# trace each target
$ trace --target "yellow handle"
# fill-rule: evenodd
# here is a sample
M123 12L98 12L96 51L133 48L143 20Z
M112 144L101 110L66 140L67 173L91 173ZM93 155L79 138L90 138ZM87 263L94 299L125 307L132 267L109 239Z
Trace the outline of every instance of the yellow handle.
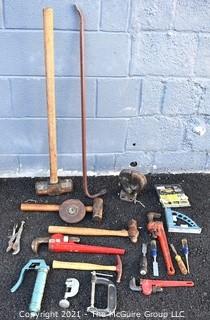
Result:
M188 272L186 267L180 255L176 255L175 258L175 259L177 262L178 268L179 266L180 272L184 275L186 275Z
M54 59L54 45L53 22L53 8L46 8L43 10L44 34L45 61L46 85L47 106L48 114L48 134L49 144L50 166L50 182L53 184L58 183L57 170L57 150L56 127L56 118L55 95L55 82Z
M94 270L101 270L112 271L116 271L116 266L99 265L97 264L87 263L73 262L69 262L59 261L53 260L52 267L54 269L63 269L80 270L85 270L89 271Z

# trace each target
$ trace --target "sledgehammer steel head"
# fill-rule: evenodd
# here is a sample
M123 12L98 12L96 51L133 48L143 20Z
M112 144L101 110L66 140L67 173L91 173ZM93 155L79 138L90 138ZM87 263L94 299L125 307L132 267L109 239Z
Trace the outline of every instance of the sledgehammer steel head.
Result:
M71 192L73 191L73 184L72 179L59 179L57 183L50 183L50 181L42 181L36 182L35 186L36 194L39 195L48 195L50 196L59 195Z

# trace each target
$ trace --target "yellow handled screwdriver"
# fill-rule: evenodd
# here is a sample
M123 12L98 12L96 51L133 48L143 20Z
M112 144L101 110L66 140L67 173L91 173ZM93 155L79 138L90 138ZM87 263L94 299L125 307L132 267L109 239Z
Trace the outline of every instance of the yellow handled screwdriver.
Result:
M177 264L182 274L185 275L188 273L187 269L180 255L179 256L173 244L170 244L172 250L175 255L175 259L177 262Z

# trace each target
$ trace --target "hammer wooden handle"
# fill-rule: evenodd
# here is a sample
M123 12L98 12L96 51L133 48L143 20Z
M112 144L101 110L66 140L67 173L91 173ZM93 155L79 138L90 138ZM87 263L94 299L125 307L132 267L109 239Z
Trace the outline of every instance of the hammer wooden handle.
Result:
M55 204L42 204L26 203L22 203L20 208L22 212L23 211L27 211L40 212L58 212L60 206Z
M98 236L111 236L128 237L128 231L126 230L117 230L99 229L93 228L73 227L67 227L53 226L49 226L48 229L48 233L52 234L53 233L57 233L66 234L75 235Z
M45 60L46 85L47 108L48 116L48 136L49 144L50 166L50 183L54 184L58 183L57 170L57 149L56 126L56 118L55 95L55 82L54 59L54 46L53 23L53 8L45 8L43 11L44 35Z
M58 261L54 260L52 264L52 268L55 269L64 269L81 270L85 270L89 271L94 270L103 270L112 271L116 271L116 266L101 265L89 263L72 262L68 262Z

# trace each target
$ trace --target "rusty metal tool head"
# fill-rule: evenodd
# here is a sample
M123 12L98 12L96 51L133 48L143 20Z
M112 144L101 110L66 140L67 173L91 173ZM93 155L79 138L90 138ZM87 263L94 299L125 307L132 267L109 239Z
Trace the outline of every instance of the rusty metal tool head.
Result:
M71 227L53 226L49 226L48 229L48 233L57 233L73 235L77 235L82 236L82 235L87 236L98 236L102 237L106 236L111 237L129 237L132 243L136 243L138 240L139 235L139 231L137 225L137 221L133 219L131 219L128 223L128 230L124 229L120 230L104 229L95 228L81 227Z
M75 262L68 262L53 260L52 267L54 269L65 269L78 270L89 271L93 271L95 270L116 272L117 276L117 280L115 280L119 283L121 281L122 273L122 262L120 256L117 255L116 258L116 265L112 266L108 265L95 264L91 263Z
M56 115L55 92L55 82L54 59L54 45L53 22L53 8L44 8L43 11L44 37L45 61L46 85L47 112L48 116L48 136L49 150L50 172L50 181L40 181L35 184L35 190L38 195L58 195L70 192L72 192L73 188L73 183L71 179L58 179L57 170L57 148L56 125Z
M139 171L132 169L124 169L120 172L119 177L120 184L122 187L122 189L120 193L120 199L129 202L134 202L134 203L138 202L137 197L144 189L147 183L147 181L146 176L139 172Z
M21 206L21 211L28 212L59 212L59 215L62 220L68 223L76 223L84 219L85 216L87 212L92 213L92 217L94 221L99 222L102 220L103 212L103 199L101 198L95 198L93 201L93 206L85 206L80 200L76 199L69 199L64 201L61 205L55 204L26 203L22 203Z
M95 194L90 194L89 189L88 191L87 172L87 137L86 130L87 132L86 125L86 91L85 70L85 50L84 29L85 19L82 10L76 5L75 4L75 8L79 15L80 19L80 70L81 92L81 116L82 138L82 157L83 179L83 186L84 192L88 198L95 198L103 195L106 193L106 189L104 189Z

